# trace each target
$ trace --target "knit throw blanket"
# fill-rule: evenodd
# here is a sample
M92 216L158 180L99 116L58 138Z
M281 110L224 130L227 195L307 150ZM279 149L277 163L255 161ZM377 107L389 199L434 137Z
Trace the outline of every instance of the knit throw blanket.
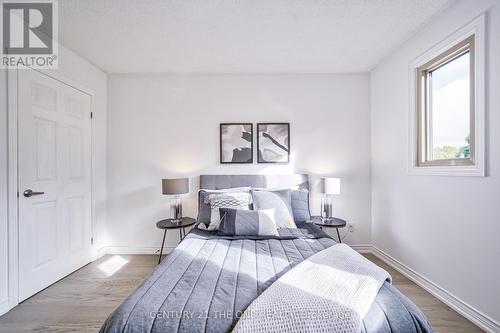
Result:
M337 244L313 255L296 266L282 276L251 303L235 326L233 332L249 333L262 332L324 332L357 333L361 331L362 320L368 311L384 281L392 282L390 275L383 269L374 264L345 244Z

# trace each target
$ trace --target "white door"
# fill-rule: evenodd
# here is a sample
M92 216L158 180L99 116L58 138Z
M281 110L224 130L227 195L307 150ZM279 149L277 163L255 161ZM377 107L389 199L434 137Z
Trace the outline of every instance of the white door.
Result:
M19 301L22 301L91 261L91 118L91 96L49 76L34 70L18 70L18 139L19 147L18 156L19 186Z

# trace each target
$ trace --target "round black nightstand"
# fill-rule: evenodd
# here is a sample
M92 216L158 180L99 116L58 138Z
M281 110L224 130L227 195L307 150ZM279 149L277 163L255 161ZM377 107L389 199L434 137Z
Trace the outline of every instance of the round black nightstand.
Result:
M319 216L314 216L312 217L311 218L312 222L319 226L322 230L324 226L325 227L331 228L335 228L338 237L339 243L342 243L339 231L339 228L342 228L346 226L346 221L342 219L338 218L334 218L328 219L323 217L323 218Z
M195 219L188 217L183 217L181 221L177 222L171 222L174 220L170 218L162 220L156 223L157 228L164 230L164 233L160 252L159 257L158 264L161 262L163 249L166 236L167 229L179 229L179 233L180 241L186 236L185 228L193 225L197 222Z

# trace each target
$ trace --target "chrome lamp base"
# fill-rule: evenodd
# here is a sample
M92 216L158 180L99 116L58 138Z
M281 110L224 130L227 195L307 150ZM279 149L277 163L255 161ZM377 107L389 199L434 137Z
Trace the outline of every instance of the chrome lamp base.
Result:
M182 201L180 196L175 196L171 202L170 205L170 216L172 216L172 222L174 223L178 223L182 222Z
M323 197L322 196L321 205L321 214L322 220L327 221L332 221L334 217L333 214L333 196L328 194Z

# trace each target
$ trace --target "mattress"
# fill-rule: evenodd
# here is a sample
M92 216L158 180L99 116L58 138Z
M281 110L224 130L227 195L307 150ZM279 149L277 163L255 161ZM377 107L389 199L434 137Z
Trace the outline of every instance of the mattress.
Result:
M208 232L196 229L190 232L174 251L163 260L152 273L108 318L101 328L102 332L230 332L248 305L277 279L291 268L317 252L334 245L335 241L313 224L303 223L298 229L281 230L279 237L220 237ZM363 320L363 332L371 333L400 332L432 332L432 328L423 314L413 303L393 286L386 282L382 287L368 313Z

